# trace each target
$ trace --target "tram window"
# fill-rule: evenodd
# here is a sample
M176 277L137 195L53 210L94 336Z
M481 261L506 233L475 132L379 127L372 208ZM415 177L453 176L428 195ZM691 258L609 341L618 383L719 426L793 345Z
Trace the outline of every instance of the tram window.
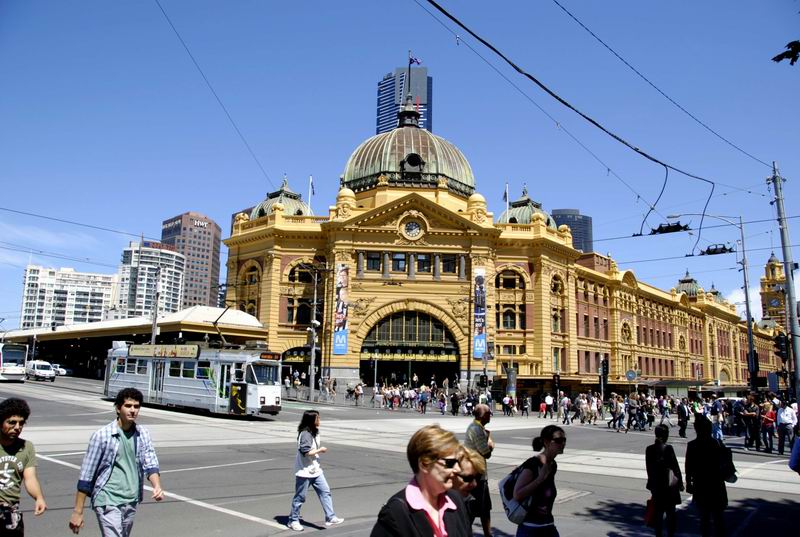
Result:
M210 379L210 361L199 361L197 365L197 379Z
M138 360L137 365L137 371L136 373L140 375L146 375L147 373L147 361L143 360Z
M118 358L117 361L116 368L116 372L119 373L124 373L125 371L125 367L126 359L124 358Z
M137 359L133 358L128 358L127 361L126 366L126 370L125 372L129 374L134 374L136 373L136 369Z
M191 361L184 361L183 364L182 377L185 378L194 379L196 375L196 363Z
M169 372L170 377L181 377L181 361L174 361L170 361Z
M251 384L272 385L278 383L278 368L272 365L260 364L253 364L247 367L247 372L246 383Z

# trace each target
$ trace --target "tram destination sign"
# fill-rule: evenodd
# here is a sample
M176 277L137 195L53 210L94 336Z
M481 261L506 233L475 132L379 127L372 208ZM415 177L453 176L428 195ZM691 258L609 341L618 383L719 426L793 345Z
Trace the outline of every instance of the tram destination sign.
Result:
M173 358L198 358L200 351L199 345L158 345L140 344L138 345L131 345L129 349L129 356L134 357L150 357Z

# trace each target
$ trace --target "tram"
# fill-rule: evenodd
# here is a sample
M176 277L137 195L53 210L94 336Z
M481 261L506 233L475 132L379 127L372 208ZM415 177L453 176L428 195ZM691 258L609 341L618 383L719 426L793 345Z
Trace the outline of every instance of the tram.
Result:
M28 348L26 344L0 343L0 381L9 381L24 382Z
M160 405L206 410L215 414L238 415L276 415L281 411L280 354L267 350L263 343L254 342L241 346L226 345L221 348L195 344L171 345L132 344L124 341L114 341L107 358L104 392L105 397L114 398L121 389L129 387L137 388L143 393L145 402Z

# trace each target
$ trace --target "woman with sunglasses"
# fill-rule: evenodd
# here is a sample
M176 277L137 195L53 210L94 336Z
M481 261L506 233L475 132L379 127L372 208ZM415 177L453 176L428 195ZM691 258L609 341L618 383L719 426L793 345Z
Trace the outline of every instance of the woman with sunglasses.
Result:
M460 494L452 489L455 475L462 472L459 462L460 446L454 434L435 424L421 428L413 435L407 446L407 458L414 476L406 487L391 497L379 512L378 519L371 533L371 537L440 537L444 535L451 537L471 537L472 533L464 502Z
M485 537L492 537L490 514L492 507L486 474L486 462L479 452L463 446L458 464L462 471L454 476L454 489L460 493L465 500L470 526L474 521L476 517L480 517L481 523Z
M327 447L322 446L319 434L320 419L319 412L315 410L308 410L303 413L298 429L298 446L294 468L295 474L295 492L291 505L291 513L286 527L294 531L303 531L304 527L300 524L299 517L300 510L305 500L309 485L313 487L317 494L322 505L326 520L325 525L330 526L341 524L343 520L334 513L331 491L319 462L319 455L327 452Z
M555 458L565 450L566 436L563 429L555 425L548 425L542 429L540 436L533 439L532 446L534 450L539 452L524 463L522 472L518 477L514 490L514 499L520 502L529 501L529 507L524 521L518 527L516 537L560 537L555 525L552 510L557 492L554 479L557 469Z

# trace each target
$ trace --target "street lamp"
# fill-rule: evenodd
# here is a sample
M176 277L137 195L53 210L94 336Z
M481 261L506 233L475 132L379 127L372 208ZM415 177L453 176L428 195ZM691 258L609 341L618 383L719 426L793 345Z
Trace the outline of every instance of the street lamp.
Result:
M742 258L741 263L743 270L744 289L746 312L748 355L748 367L750 378L750 387L752 391L756 391L756 382L755 373L757 365L756 363L757 357L755 353L754 344L751 309L749 294L749 280L748 265L746 256L745 235L742 217L715 215L705 214L705 217L712 218L722 221L739 228L742 247ZM668 215L667 218L672 219L678 218L684 216L703 216L697 213L686 213L677 215ZM735 219L739 219L737 224Z

